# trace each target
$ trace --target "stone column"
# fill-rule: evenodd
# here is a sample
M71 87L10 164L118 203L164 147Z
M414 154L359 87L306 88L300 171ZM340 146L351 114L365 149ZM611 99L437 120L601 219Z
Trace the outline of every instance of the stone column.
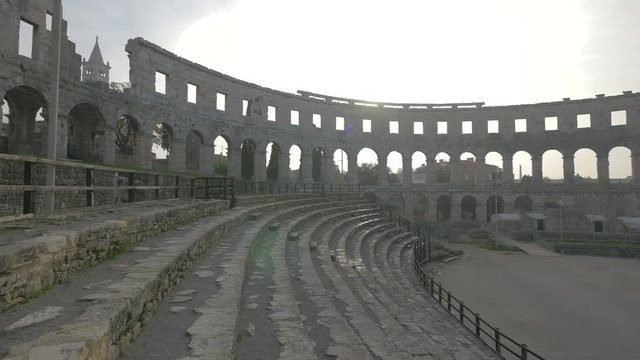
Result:
M412 160L411 156L403 156L403 177L402 182L404 185L408 185L412 184Z
M102 155L104 163L109 164L114 164L115 162L116 151L115 138L115 130L112 126L108 126L104 128L104 133L102 141L103 150ZM60 133L60 128L57 132Z
M533 182L538 183L542 183L543 181L542 164L542 159L541 155L537 154L533 155L532 156L532 178Z
M640 185L640 149L636 149L632 150L631 160L632 164L632 183L636 185Z
M300 166L301 176L302 182L309 183L313 182L313 176L312 172L313 162L312 150L303 151L301 158L301 162Z
M507 156L503 157L503 181L505 184L509 184L513 183L514 176L513 171L513 165L512 158L510 157L505 157Z
M254 161L254 181L267 181L266 170L266 149L260 146L256 146L255 156Z
M348 183L353 184L358 184L359 182L358 166L357 161L357 156L353 155L348 157L348 170L347 179Z
M213 144L203 143L200 147L199 160L200 158L199 167L199 173L203 175L210 175L214 173L214 153Z
M571 184L575 183L575 169L574 158L573 154L569 155L564 155L563 153L563 171L564 183Z
M185 171L186 145L184 141L173 140L175 141L171 145L171 150L167 158L168 162L168 169L176 171L181 171L179 172Z
M151 133L137 133L136 136L134 148L134 160L137 165L144 168L152 168L152 161L153 157L152 148L154 138Z
M378 178L377 185L388 185L387 163L387 159L383 156L378 159Z
M607 185L610 183L609 174L609 163L608 154L601 155L599 153L597 156L597 170L598 184L603 185Z
M278 159L278 181L281 182L288 182L290 181L289 174L289 164L290 160L288 151L285 151L281 149Z
M57 144L56 147L56 155L57 159L62 159L67 158L67 154L68 136L69 138L68 129L68 125L70 117L68 115L60 114L58 116ZM48 138L46 132L43 132L43 149L47 149L45 145L47 138Z
M229 146L228 151L228 166L227 175L236 179L241 180L241 148L239 144L237 145L233 145Z
M332 155L330 155L328 151L324 150L323 151L321 171L321 182L326 183L335 183L333 166L334 164Z
M451 221L455 221L462 220L462 218L461 199L456 196L452 196L451 199Z

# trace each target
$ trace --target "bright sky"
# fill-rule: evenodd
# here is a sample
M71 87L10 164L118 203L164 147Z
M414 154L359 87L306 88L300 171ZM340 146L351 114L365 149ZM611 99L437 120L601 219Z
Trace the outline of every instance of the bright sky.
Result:
M299 89L345 97L394 102L438 102L483 101L490 105L530 103L559 100L565 97L578 98L592 97L597 93L618 94L625 90L640 91L640 20L640 0L544 0L532 1L502 0L414 0L381 1L371 0L331 0L317 1L295 0L192 0L185 2L158 0L151 7L146 0L116 0L105 2L78 0L63 0L71 40L78 44L78 52L89 57L95 35L99 35L104 58L112 64L112 81L127 81L128 64L124 47L126 39L141 36L186 58L231 76L283 91L295 92ZM549 177L561 177L557 166L548 168ZM518 173L519 166L514 163L514 171Z

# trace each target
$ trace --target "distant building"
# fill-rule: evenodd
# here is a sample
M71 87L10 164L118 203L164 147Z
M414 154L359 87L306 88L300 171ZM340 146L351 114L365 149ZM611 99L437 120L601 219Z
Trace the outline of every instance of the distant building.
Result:
M101 52L97 35L96 37L96 41L88 62L84 57L82 63L82 82L92 82L109 84L109 77L110 65L108 61L105 65Z

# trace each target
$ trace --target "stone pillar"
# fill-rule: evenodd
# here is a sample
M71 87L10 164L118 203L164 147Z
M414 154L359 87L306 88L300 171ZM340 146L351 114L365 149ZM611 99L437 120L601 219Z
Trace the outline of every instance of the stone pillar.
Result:
M632 150L631 160L632 164L632 183L636 185L640 185L640 149L634 149L636 150Z
M313 160L312 151L311 150L307 151L302 152L300 168L302 182L309 183L313 182L313 173L312 175Z
M359 168L357 162L357 156L353 155L348 157L348 170L347 179L348 183L353 184L358 184L359 182L359 176L358 172Z
M288 182L290 181L289 174L290 176L289 169L289 164L290 160L288 151L285 151L281 150L278 159L278 181L281 182Z
M153 157L152 148L154 138L152 134L148 133L138 133L136 136L134 148L134 158L135 164L141 167L146 168L152 168L152 161Z
M232 177L239 180L241 179L241 148L239 144L237 145L230 145L228 149L228 165L227 176Z
M173 140L175 141L171 145L171 150L167 157L168 163L168 169L176 171L181 171L179 172L185 171L185 167L186 145L184 141Z
M105 128L103 137L102 142L103 150L102 154L103 162L107 164L115 164L116 149L115 140L115 129L110 126ZM59 134L61 129L59 129L58 132Z
M532 155L532 178L533 182L538 183L542 183L543 181L542 164L542 159L541 155L535 154L537 155Z
M266 170L266 149L260 146L256 146L255 156L254 161L254 181L267 181Z
M503 182L507 184L509 184L513 183L514 176L513 169L513 165L512 158L510 157L506 157L506 155L503 159Z
M199 158L200 159L199 166L199 173L203 175L210 175L214 174L214 166L215 168L214 159L214 153L213 144L202 143L200 147L200 151Z
M403 177L402 182L404 185L408 185L412 184L412 160L411 156L403 156Z
M58 116L57 145L56 146L56 155L57 159L63 159L67 158L67 148L69 135L68 130L68 126L70 117L68 115L60 114ZM48 137L45 130L42 135L43 150L47 148L45 144Z
M452 196L451 199L451 221L455 221L462 220L462 218L461 199L456 196Z
M571 184L575 183L575 170L574 157L571 153L571 155L564 155L563 153L563 171L564 183Z
M597 168L598 184L604 185L608 185L610 183L609 174L609 163L608 154L603 155L597 154Z
M478 200L478 202L476 208L476 221L480 222L481 223L486 223L487 213L487 203L488 197L487 200L483 201Z
M378 160L378 178L377 185L388 185L387 163L387 159L384 157L380 157Z

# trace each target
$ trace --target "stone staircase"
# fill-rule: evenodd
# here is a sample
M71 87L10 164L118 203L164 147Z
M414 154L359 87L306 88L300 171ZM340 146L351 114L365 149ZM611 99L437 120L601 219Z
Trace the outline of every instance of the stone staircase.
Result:
M4 359L289 359L488 359L499 358L430 299L417 283L411 265L413 236L392 222L371 203L354 194L319 196L306 194L259 196L239 199L237 208L228 209L228 203L212 201L195 204L176 203L164 209L173 216L159 215L160 203L144 211L132 208L124 209L118 214L126 229L137 229L144 223L154 230L134 238L112 235L89 241L92 248L111 249L122 237L134 246L114 247L125 251L102 250L95 256L50 283L64 282L41 294L37 291L23 297L41 295L24 304L12 297L0 318L0 357ZM85 232L94 233L112 219L108 211L103 218L97 214L89 221L78 220L43 233L81 232L75 245L76 258L94 250L87 250ZM40 257L48 242L43 239L36 241L23 234L23 239L6 241L10 248L36 246ZM0 277L11 277L16 266L4 266L0 267ZM6 255L4 243L0 241L0 256ZM31 265L24 264L16 268L25 269Z

